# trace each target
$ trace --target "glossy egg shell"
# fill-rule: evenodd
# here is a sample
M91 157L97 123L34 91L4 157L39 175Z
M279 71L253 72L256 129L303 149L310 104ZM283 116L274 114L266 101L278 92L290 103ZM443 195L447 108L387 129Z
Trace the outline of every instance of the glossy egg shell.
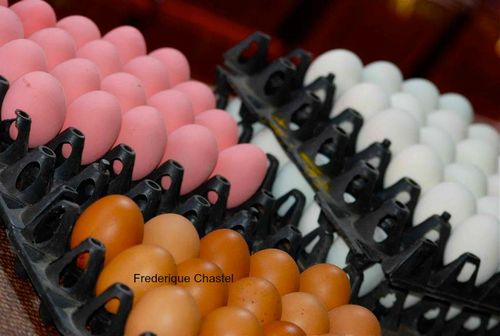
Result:
M313 294L298 292L297 292L287 294L282 297L282 313L281 320L290 322L295 324L305 331L307 335L317 335L327 333L330 328L328 317L328 312L321 302Z
M68 32L73 38L75 42L76 47L79 48L91 41L97 40L101 38L101 34L99 29L97 25L90 19L84 16L78 15L72 15L59 20L56 26Z
M208 110L197 115L195 119L195 122L208 128L212 131L216 138L219 151L221 151L237 144L238 140L238 127L236 122L228 112L222 110L215 109L211 110Z
M72 232L70 243L70 247L74 248L86 239L92 237L104 244L105 248L105 265L109 263L114 257L124 250L128 248L141 243L143 237L144 227L144 220L141 211L135 202L131 199L125 196L119 195L110 195L102 198L91 204L80 216L76 222ZM87 262L86 258L78 258L78 266L83 269Z
M258 277L266 279L274 285L279 291L280 295L283 295L299 290L299 279L300 273L297 264L289 254L283 251L276 249L264 249L253 254L250 259L250 270L249 275L252 277Z
M170 213L168 214L161 214L154 217L145 223L143 243L157 245L169 251L172 255L176 263L179 264L189 259L198 257L200 246L200 239L195 227L187 218L177 214Z
M115 145L122 144L128 145L135 151L136 157L132 176L133 180L138 180L144 177L153 171L159 165L167 143L167 137L162 116L159 111L152 107L148 106L138 106L127 112L123 117L122 126Z
M222 307L213 311L207 316L205 318L202 324L199 336L233 336L237 335L254 336L264 336L262 328L256 317L246 309L232 306L233 307Z
M280 294L274 285L268 281L264 279L256 277L245 277L233 283L229 286L228 300L227 305L230 306L237 306L246 309L256 316L260 323L264 325L270 322L281 319L281 298Z
M121 111L118 100L112 95L104 91L91 91L77 98L69 105L65 122L63 128L74 127L80 130L85 136L85 141L82 159L82 164L88 164L97 160L102 157L105 153L111 149L119 133L122 124Z
M53 9L47 2L40 0L25 0L15 3L9 8L14 11L22 21L24 29L25 36L29 36L35 32L42 29L55 26L56 22L56 15Z
M267 336L306 336L305 332L301 328L294 324L289 322L283 321L274 321L269 323L264 326L264 335Z
M187 95L177 90L170 90L164 90L159 92L148 99L148 105L155 107L161 112L164 118L165 125L168 135L180 127L194 123L194 114L191 102Z
M155 245L145 245L141 244L132 247L123 251L119 254L109 263L103 269L99 275L96 286L96 295L99 295L112 285L116 283L121 283L129 287L132 291L134 295L134 304L138 302L142 296L149 290L163 285L168 284L160 281L154 282L143 281L139 278L134 281L134 274L139 274L140 276L169 275L176 276L176 266L173 258L169 252ZM118 299L112 299L106 305L106 309L111 312L116 313L119 305Z
M24 29L21 21L15 13L11 10L5 7L0 7L0 47L6 43L16 39L22 39L24 36Z
M224 282L212 282L204 280L198 282L196 277L200 277L200 275L205 275L209 277L219 277L223 276L222 270L215 264L207 260L197 258L193 258L185 261L177 265L178 277L189 277L189 283L182 282L179 285L187 290L193 297L196 301L200 310L202 317L204 317L214 310L222 306L225 306L227 302L228 290L228 283Z
M377 319L369 309L356 305L344 305L334 309L329 312L330 332L334 335L371 336L381 336L382 333L380 325Z
M11 86L6 95L3 102L1 114L2 120L16 118L15 111L19 109L29 114L32 120L29 141L30 148L45 144L55 137L59 133L64 122L66 111L66 107L63 89L58 80L51 75L47 73L39 71L34 71L23 76ZM11 127L11 137L17 134Z
M63 88L67 105L69 105L77 98L88 92L99 90L101 80L98 67L94 63L87 59L79 58L75 58L58 65L50 73L59 80ZM78 81L74 79L78 77Z
M219 156L215 137L209 129L203 126L193 124L180 127L170 134L168 144L162 162L172 159L176 161L182 165L184 169L184 176L181 188L181 194L185 194L193 190L206 181L216 166L217 160Z
M221 151L216 165L211 176L220 175L224 177L229 181L231 185L228 202L228 208L233 208L243 203L251 197L258 189L262 183L266 173L268 161L265 153L257 146L250 144L238 144Z
M235 281L249 275L250 261L250 255L248 246L242 235L235 231L227 229L219 229L209 233L201 239L200 246L200 258L211 261L221 268L224 274L228 276L232 275Z
M181 287L168 285L152 289L144 294L134 307L128 316L125 328L124 336L136 336L146 332L152 332L159 336L162 335L173 335L194 336L198 335L201 323L201 316L195 301L187 291Z
M0 74L12 83L22 76L30 72L37 71L46 71L47 67L44 54L43 49L34 42L27 39L17 39L9 42L0 47Z
M301 273L300 278L300 285L299 290L302 292L307 292L316 296L325 306L328 310L349 303L351 291L349 279L344 271L335 265L323 263L312 266Z

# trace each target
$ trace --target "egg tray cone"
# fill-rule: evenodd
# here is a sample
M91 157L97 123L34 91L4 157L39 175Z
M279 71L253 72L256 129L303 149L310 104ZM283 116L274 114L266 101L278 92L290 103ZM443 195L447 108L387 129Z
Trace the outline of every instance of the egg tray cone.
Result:
M243 233L252 251L275 247L297 256L302 236L296 227L304 207L305 197L299 190L292 190L284 196L276 200L270 192L277 170L277 161L272 155L268 155L269 167L263 183L255 195L244 204L234 209L227 209L227 200L230 188L229 182L223 176L215 176L190 194L181 196L180 191L183 175L183 167L172 159L164 163L143 180L131 181L135 157L133 149L123 144L111 149L100 161L84 166L80 165L85 136L75 128L67 129L46 145L28 150L28 144L31 121L28 113L18 110L15 119L0 121L0 214L12 247L17 256L16 269L18 275L29 279L41 299L40 316L45 322L54 324L62 335L122 335L125 322L132 305L133 294L127 286L117 283L98 296L93 295L97 278L103 266L105 246L96 239L89 238L73 249L68 248L73 226L81 212L93 202L107 194L125 194L137 202L146 221L159 213L173 212L183 215L193 222L201 237L213 230L220 228L230 228ZM119 299L120 305L117 314L111 314L104 309L104 304L113 297ZM82 270L76 267L76 258L83 253L89 253L88 269ZM8 82L0 76L0 104L8 89ZM9 137L9 130L14 123L19 135L14 140ZM289 197L293 200L284 215L278 215L278 209L285 204L290 204ZM65 145L71 146L71 153L65 157L61 148ZM161 186L165 178L171 180L167 189ZM206 199L214 199L212 204Z
M474 254L466 253L447 266L442 263L443 251L450 234L449 213L435 214L416 227L412 226L411 219L420 194L420 186L409 178L404 178L388 188L383 188L383 178L391 157L389 140L373 144L359 153L355 153L356 138L363 123L361 115L350 108L333 118L329 118L335 92L334 73L319 78L307 86L303 85L304 76L312 57L304 50L296 50L269 63L267 53L270 38L266 35L256 32L224 54L224 65L217 68L217 83L218 107L224 109L232 92L242 100L240 112L243 131L240 141L251 141L253 123L260 122L270 128L285 151L316 192L316 200L321 208L318 228L303 238L302 247L320 238L309 254L301 247L297 261L302 268L325 261L335 233L341 236L349 247L348 268L353 286L353 302L360 302L376 312L385 328L393 331L402 328L424 335L500 335L500 326L487 330L488 318L493 315L500 315L500 273L495 275L480 287L474 285L480 261ZM358 292L362 279L362 272L375 263L381 263L385 276L384 282L370 294L359 298ZM409 309L403 309L403 304L409 292L420 294L425 299ZM481 317L481 326L471 332L463 328L463 322L470 316ZM457 277L466 263L476 268L468 282L458 282ZM451 304L457 304L464 307L462 313L447 322L444 318ZM383 307L378 300L392 293L398 293L397 299L390 309ZM423 315L434 307L441 311L436 318L425 321ZM424 235L433 230L438 232L440 238L435 242L426 239ZM326 164L317 165L314 160L319 154L330 159ZM374 240L375 230L385 233L385 239ZM351 200L345 201L346 193Z

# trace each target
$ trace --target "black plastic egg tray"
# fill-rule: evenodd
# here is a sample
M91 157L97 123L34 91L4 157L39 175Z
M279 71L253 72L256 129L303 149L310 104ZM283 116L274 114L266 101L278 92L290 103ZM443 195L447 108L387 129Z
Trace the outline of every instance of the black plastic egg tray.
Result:
M99 198L109 194L126 194L139 205L146 221L158 213L172 212L181 214L191 220L201 236L215 229L223 227L233 229L242 233L253 251L270 247L280 248L294 256L298 256L301 239L301 235L296 226L304 207L304 195L299 191L293 190L276 200L270 192L277 170L277 161L272 155L268 155L269 163L265 179L256 194L244 204L234 209L226 209L230 185L224 177L215 176L188 195L180 196L180 188L183 176L183 167L174 161L167 161L143 180L134 183L131 179L135 156L134 150L125 145L118 145L97 162L86 166L80 165L85 136L73 128L67 129L45 146L28 149L31 120L27 112L18 110L16 119L0 121L0 215L12 247L17 257L16 266L17 274L30 280L41 300L40 315L45 322L54 324L62 335L122 335L126 319L131 308L133 295L130 289L122 284L116 284L97 297L94 292L96 280L103 265L105 247L97 239L89 238L73 249L68 248L73 226L79 215L86 207ZM104 309L104 304L112 298L118 298L121 302L117 314L111 314ZM76 267L76 258L83 253L89 253L88 269L82 270ZM0 76L0 106L8 89L8 82ZM8 133L12 126L19 130L16 139L12 140ZM218 194L213 204L208 201L208 192ZM71 146L71 154L63 155L63 146ZM278 210L287 203L286 215L279 215Z
M420 186L409 178L404 178L388 188L383 189L383 178L391 157L389 140L375 143L361 152L354 153L356 139L363 122L361 115L350 108L333 118L329 117L335 92L334 73L320 78L308 85L303 85L304 77L311 60L311 55L303 50L296 50L276 60L268 60L268 46L271 39L258 31L224 54L224 65L217 68L217 84L218 108L224 108L231 94L235 94L242 102L240 111L242 132L240 141L250 141L252 137L252 123L260 122L270 128L283 148L316 192L316 200L321 208L318 228L303 238L297 261L302 268L325 261L335 233L340 235L350 248L347 270L353 284L353 302L361 303L376 312L386 331L422 335L500 335L500 325L487 330L489 316L500 316L500 273L496 274L482 286L474 286L480 259L467 252L449 265L443 266L442 258L445 246L450 234L449 213L433 215L417 227L413 227L411 218L420 194ZM363 271L375 263L380 263L386 276L382 284L369 294L361 298L357 295L363 276ZM473 265L476 270L467 282L459 282L457 278L465 264ZM424 297L419 303L407 309L402 308L408 293L415 293ZM471 315L481 319L481 325L472 332L462 327L464 323ZM463 307L462 313L447 321L445 317L452 303ZM439 238L435 243L424 237L431 231L438 231ZM383 298L390 295L395 298L389 308L381 304ZM319 237L311 253L306 253L304 247ZM437 317L429 319L423 315L430 310L438 311ZM376 240L374 234L376 230L385 232L385 238ZM323 158L322 164L316 164L318 156Z

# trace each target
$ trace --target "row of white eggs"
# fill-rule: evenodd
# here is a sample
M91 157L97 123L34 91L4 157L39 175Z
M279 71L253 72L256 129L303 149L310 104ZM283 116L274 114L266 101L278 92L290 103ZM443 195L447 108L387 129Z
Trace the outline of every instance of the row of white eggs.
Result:
M481 260L475 284L480 285L489 279L500 267L500 255L499 192L498 167L499 135L494 128L486 124L471 124L474 114L470 103L464 96L454 93L440 94L434 84L424 79L412 79L404 81L400 70L391 63L383 61L375 62L364 67L357 56L347 50L333 50L320 55L311 65L304 80L306 84L323 74L334 73L337 88L334 107L330 116L335 116L348 107L354 108L363 115L365 121L358 138L356 151L360 151L374 142L390 138L393 157L383 183L387 187L408 175L420 184L423 191L414 213L413 224L418 225L430 216L446 211L452 215L450 222L453 230L444 254L444 264L448 264L465 252L475 253ZM300 172L290 160L270 130L256 123L252 142L276 156L281 167L273 188L273 194L278 197L292 188L300 189L306 197L306 208L298 227L304 235L317 228L320 208L314 201L314 192ZM381 266L376 264L364 271L364 278L359 295L363 296L372 291L385 278ZM345 268L349 248L341 237L336 237L326 261ZM233 99L227 109L237 120L241 101ZM403 307L407 308L419 302L421 298L410 294ZM468 280L472 274L472 269L465 267L459 278L460 282ZM462 310L453 305L445 318L452 319ZM470 330L477 328L478 318L468 320L465 326ZM489 329L499 322L497 318L490 320ZM438 240L438 235L429 235L429 239Z

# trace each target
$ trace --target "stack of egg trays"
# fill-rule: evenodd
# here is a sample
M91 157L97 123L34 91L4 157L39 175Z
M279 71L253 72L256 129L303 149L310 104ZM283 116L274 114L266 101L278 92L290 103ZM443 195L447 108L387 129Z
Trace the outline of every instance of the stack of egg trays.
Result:
M335 91L334 74L329 74L304 87L303 79L311 60L310 54L302 50L295 50L285 56L268 62L268 47L270 40L267 35L256 32L224 54L224 65L217 68L217 92L219 108L225 108L231 93L243 101L240 110L242 133L240 141L249 141L252 136L252 124L259 121L270 128L283 148L316 192L316 200L321 208L318 228L303 238L297 261L302 268L325 261L335 233L341 236L350 248L347 270L353 285L353 302L361 303L375 312L386 330L412 335L500 335L500 325L487 331L488 319L493 315L500 316L500 273L478 288L474 285L480 260L474 254L466 253L447 266L443 266L442 259L444 248L450 234L449 213L435 214L417 227L412 226L411 218L420 194L420 186L409 178L404 178L388 188L383 189L383 176L391 158L390 141L377 142L358 154L354 151L356 139L363 122L361 115L353 110L347 109L333 119L329 118ZM363 277L363 271L375 263L381 263L386 279L371 294L359 297L358 293ZM456 278L467 263L476 268L468 282L459 282ZM407 309L402 307L409 292L424 297L419 303ZM469 331L461 326L471 316L480 317L481 323L479 328ZM452 304L463 306L462 313L446 322L445 315ZM432 230L439 232L439 240L435 242L425 239L425 235ZM318 165L315 161L318 154L329 159L326 164ZM384 231L385 239L375 241L374 230ZM316 239L317 242L310 253L306 253L305 247ZM423 316L430 311L438 312L437 317L430 319ZM381 305L384 298L393 298L392 304Z
M304 206L305 199L302 193L295 190L276 200L270 192L277 170L277 160L269 154L269 167L263 183L254 196L243 205L235 209L226 209L230 185L224 177L215 176L187 196L179 196L183 175L183 167L174 161L167 161L143 180L134 182L131 179L135 156L134 150L125 145L118 145L97 162L86 166L80 165L85 136L75 128L67 129L46 145L29 150L28 143L31 121L28 113L18 110L15 119L0 121L0 215L16 257L16 271L18 275L29 279L41 299L40 316L44 322L54 324L62 335L122 335L126 319L132 305L133 293L127 286L117 283L98 296L94 295L95 284L99 273L103 266L105 247L97 239L89 238L73 249L68 248L73 226L80 213L91 203L108 194L125 194L132 198L139 206L146 220L160 213L172 212L182 214L192 221L201 236L215 229L224 227L237 230L244 235L253 251L271 247L280 248L293 255L298 253L302 235L296 228ZM119 310L115 315L104 310L104 304L113 297L120 300ZM75 260L82 253L89 253L88 269L81 270L76 267ZM0 106L10 84L0 75ZM293 202L284 215L278 215L278 211L283 204L290 204L290 198ZM8 135L12 126L17 128L17 136L14 140ZM212 205L208 200L208 193L216 193L215 200ZM71 146L70 155L63 155L63 146ZM151 332L143 335L154 336Z

